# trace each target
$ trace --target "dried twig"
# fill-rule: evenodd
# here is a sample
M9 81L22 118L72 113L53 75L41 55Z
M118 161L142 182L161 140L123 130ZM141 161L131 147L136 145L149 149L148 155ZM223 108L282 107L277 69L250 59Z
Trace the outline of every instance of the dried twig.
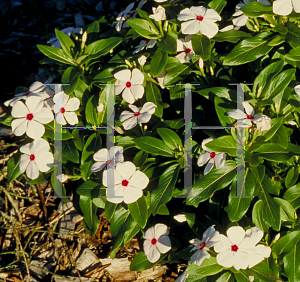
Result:
M12 197L8 191L2 186L0 186L0 191L3 191L7 197L11 204L15 210L18 216L20 223L22 223L22 217L20 212Z

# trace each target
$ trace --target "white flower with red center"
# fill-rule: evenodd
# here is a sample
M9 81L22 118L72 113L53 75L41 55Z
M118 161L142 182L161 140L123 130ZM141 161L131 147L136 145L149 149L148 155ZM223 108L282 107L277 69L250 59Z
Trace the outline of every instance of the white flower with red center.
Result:
M50 148L49 143L45 139L39 138L30 143L25 145L20 148L20 150L23 154L21 157L19 167L21 173L26 172L27 177L31 179L36 179L39 175L39 171L43 172L47 172L51 168L53 164L53 156L51 152L49 152Z
M78 33L82 34L83 30L84 29L80 28L69 27L64 29L63 29L60 31L66 34L66 35L70 37L72 33L72 32L77 33ZM53 38L49 39L48 43L52 45L50 46L57 48L61 48L61 44L57 37L55 35Z
M200 266L204 260L204 259L209 258L210 258L210 254L207 252L206 248L208 249L216 244L219 240L219 232L214 230L214 225L212 225L203 233L203 237L201 241L198 239L193 239L189 241L189 243L195 246L191 249L191 251L198 250L191 256L190 260L197 265Z
M215 165L217 169L219 169L223 167L225 163L226 156L225 153L214 152L205 146L208 143L214 140L212 139L214 138L208 138L202 141L202 149L203 149L207 152L200 154L200 155L197 162L197 165L201 167L202 166L206 163L208 163L207 164L204 170L204 175L208 174L212 169L214 166Z
M218 32L219 29L217 24L214 22L221 21L221 17L216 11L212 9L208 9L202 6L197 7L193 6L190 8L186 8L181 11L177 19L180 21L186 21L181 24L181 29L183 34L196 34L200 31L204 35L210 38L214 37Z
M143 246L144 248L144 252L147 257L148 260L152 263L154 263L159 260L161 253L163 254L168 252L171 248L171 244L170 240L168 236L169 232L168 228L165 224L161 224L159 223L154 226L149 228L144 234L143 238L145 239Z
M238 226L232 226L227 231L227 237L219 233L219 241L214 246L214 250L218 253L216 259L217 257L217 263L222 266L228 268L233 267L237 270L242 269L246 269L252 261L252 255L255 254L256 248L254 244L255 240L248 236L246 236L246 232L242 227Z
M149 18L156 20L158 22L166 19L166 15L165 10L162 6L159 5L156 9L156 7L152 7L153 13L152 15L149 15Z
M227 115L233 118L238 120L237 123L237 127L251 127L252 125L252 123L256 123L262 119L265 115L260 115L262 114L257 115L254 114L254 110L252 106L248 103L250 102L243 102L243 105L245 109L245 112L241 111L243 110L238 109L227 112Z
M150 102L146 102L143 106L142 108L137 107L134 105L129 105L130 109L134 112L127 111L123 111L120 116L120 121L123 122L123 126L125 130L128 130L134 128L137 124L146 123L150 120L152 115L155 111L156 106L157 107L154 103Z
M121 30L122 26L123 25L123 27L127 27L122 24L124 23L122 22L126 21L126 19L130 13L132 8L133 8L134 4L134 2L130 4L129 4L124 11L123 11L118 15L116 19L119 22L116 25L116 30L119 31ZM128 23L127 25L129 26Z
M138 46L136 46L136 48L133 53L134 54L138 53L139 52L145 48L147 49L149 48L153 48L155 45L157 41L156 39L150 39L146 40L141 40Z
M16 102L22 99L25 100L29 97L34 96L40 96L44 99L46 98L44 94L45 89L46 91L47 86L42 83L38 81L37 81L32 84L27 92L20 93L15 95L15 97L5 102L4 103L5 106L14 106ZM41 95L42 94L44 95Z
M58 124L65 125L67 124L74 125L78 123L78 118L76 113L74 112L79 109L80 104L80 100L79 99L75 97L71 98L62 91L54 95L53 100L55 104L54 103L55 120L56 120Z
M163 84L164 79L167 74L167 73L171 71L171 69L167 69L163 71L162 71L160 75L158 76L157 77L158 82L161 88L163 89L165 88ZM168 87L167 89L169 89Z
M105 167L112 164L112 165L116 165L119 163L124 161L123 152L123 147L119 146L114 146L109 149L109 151L105 148L101 149L97 152L94 154L93 159L96 161L91 168L91 172L96 172L101 170Z
M261 131L265 131L271 129L271 119L268 117L264 115L263 115L261 119L256 122L257 128L257 130Z
M122 93L122 97L127 103L131 104L135 102L135 100L142 98L144 93L144 88L142 85L144 81L144 76L142 72L138 69L136 68L132 70L132 72L128 69L122 70L114 74L114 77L117 79L115 89L115 94L118 95Z
M293 12L293 8L296 13L300 13L300 1L298 0L277 0L273 2L273 12L278 15L286 16Z
M107 193L107 201L114 203L120 203L124 201L126 204L130 204L138 200L143 194L142 190L146 188L149 183L149 179L142 171L136 170L136 166L131 162L127 161L125 162L121 162L117 164L114 170L114 188L112 189L108 186ZM103 185L107 186L107 170L105 170L103 174Z
M188 61L194 57L195 53L193 49L191 40L191 36L186 36L185 39L179 38L181 39L177 39L177 52L182 52L175 56L181 63L184 63Z
M34 95L26 99L25 104L21 101L17 101L12 108L11 115L15 118L11 124L13 133L17 136L21 136L26 132L27 136L33 139L41 138L45 132L45 127L42 125L51 122L54 118L52 111L48 108L44 107L43 108L44 102L42 98Z

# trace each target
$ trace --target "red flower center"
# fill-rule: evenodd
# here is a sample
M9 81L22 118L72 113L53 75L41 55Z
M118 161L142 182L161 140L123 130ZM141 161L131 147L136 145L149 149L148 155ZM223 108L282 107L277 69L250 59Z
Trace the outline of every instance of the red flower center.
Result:
M146 40L146 44L147 44L151 41L150 40L151 39Z
M126 85L127 88L130 88L131 86L131 82L127 82Z
M231 248L232 251L235 252L238 250L238 246L236 245L232 245Z
M188 47L185 51L186 54L190 53L192 50L189 48Z
M65 113L65 108L62 107L60 110L61 113Z
M157 241L154 237L151 241L151 244L154 245L158 242Z
M206 245L205 242L200 245L200 249L203 249L205 246Z
M247 115L247 119L250 119L251 120L255 118L251 115Z
M22 96L28 96L30 93L30 91L29 91Z
M34 154L31 154L30 156L30 160L33 161L35 158Z
M203 19L203 16L199 15L199 17L198 15L196 19L200 21L203 21L204 17Z
M137 113L134 113L135 118L136 117L140 115L140 112L135 112Z
M105 164L110 165L112 162L112 160L109 160L105 162L107 163Z
M28 113L26 117L27 119L27 120L31 121L33 118L33 114L29 113L29 115Z
M130 183L126 180L122 180L122 186L128 186L128 183Z
M214 158L216 155L216 153L215 152L211 152L210 154L210 158Z

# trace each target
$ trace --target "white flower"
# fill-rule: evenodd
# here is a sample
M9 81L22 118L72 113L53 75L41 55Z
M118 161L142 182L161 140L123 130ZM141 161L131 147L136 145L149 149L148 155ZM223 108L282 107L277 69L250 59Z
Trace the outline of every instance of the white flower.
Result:
M59 174L59 176L58 174L56 178L62 183L65 183L68 179L69 178L68 175L63 174Z
M106 166L111 164L116 165L120 162L124 162L123 151L123 147L119 146L114 146L109 149L109 151L105 148L101 149L97 152L94 154L93 159L96 161L91 168L91 172L96 172L101 170Z
M219 241L219 232L215 230L213 225L212 225L203 233L203 237L201 241L198 239L193 239L189 241L194 246L191 250L191 251L198 250L191 256L190 260L197 265L200 266L202 262L206 259L210 258L210 255L205 248L209 248L213 246Z
M127 161L123 162L117 164L114 170L114 189L107 188L107 201L114 203L120 203L124 201L126 204L130 204L138 200L143 194L142 189L146 188L149 182L149 179L143 172L136 170L136 166L131 162ZM107 186L107 170L105 170L103 174L103 185Z
M235 25L229 25L219 30L221 32L225 32L231 30L238 29L240 28L233 26Z
M227 115L233 118L238 120L237 123L237 127L250 127L252 126L252 122L256 123L264 117L266 115L254 115L254 110L252 106L251 106L249 102L243 102L243 105L245 109L245 113L239 109L227 112Z
M218 32L218 25L214 22L222 20L220 16L216 11L212 9L208 9L202 6L197 7L193 6L190 8L186 8L181 11L178 17L178 21L186 21L181 24L181 29L183 34L195 34L200 31L204 35L210 38L214 37Z
M149 18L156 20L158 22L166 19L166 15L165 10L162 6L159 5L156 9L156 7L152 7L153 13L152 15L149 15Z
M127 111L123 111L120 116L120 121L123 122L123 126L125 130L128 130L134 128L137 124L146 123L150 121L151 115L155 112L155 108L157 107L154 103L150 102L146 102L143 106L142 108L139 108L134 105L129 105L130 109L134 112Z
M171 248L171 244L170 240L168 236L169 232L168 228L165 224L161 224L159 223L154 226L149 228L144 234L143 238L145 239L143 246L144 248L144 252L147 257L148 260L152 263L154 263L159 260L161 252L162 253L167 253Z
M218 253L216 259L217 257L217 263L222 266L228 268L233 267L237 270L242 269L246 269L249 265L252 260L252 256L255 252L255 247L254 240L249 236L245 236L246 234L245 230L239 226L232 226L227 231L227 237L221 234L219 236L219 241L214 246L214 250Z
M142 66L144 66L147 60L147 57L143 55L139 57L138 60L139 64Z
M116 25L116 30L119 31L121 30L123 22L127 20L126 19L127 17L134 5L134 1L133 3L129 4L124 11L123 11L118 15L116 19L119 22Z
M273 12L276 14L284 16L289 15L292 11L294 7L294 9L296 13L300 13L300 1L298 0L277 0L273 2Z
M263 116L260 120L256 122L257 128L259 131L263 131L268 130L271 128L271 119L268 117L264 115Z
M22 99L26 100L28 97L35 96L40 96L39 94L43 93L46 90L47 86L42 83L38 81L37 81L32 84L27 92L16 94L15 97L5 102L4 105L8 107L9 106L14 106L16 102ZM45 99L44 95L41 95L41 97Z
M64 29L63 29L60 31L66 34L66 35L70 37L70 35L73 33L71 32L78 33L82 34L83 30L84 29L80 28L69 27ZM61 44L57 37L55 35L53 38L49 39L48 43L51 44L52 47L61 48Z
M26 170L26 175L31 179L36 179L39 175L39 171L43 172L47 172L51 168L53 164L53 156L51 152L49 152L50 147L48 142L45 139L39 138L30 143L29 143L21 147L20 150L23 154L21 157L19 166L21 174Z
M100 103L97 107L97 111L100 113L103 111L104 107L103 103Z
M42 137L45 131L45 127L41 124L46 124L52 121L54 118L52 111L49 108L43 107L44 103L42 98L37 96L33 96L26 99L25 104L21 101L17 101L12 108L11 114L14 118L18 118L13 120L11 124L13 133L17 136L21 136L26 132L27 136L33 139L36 139Z
M185 282L189 275L188 273L184 272L174 281L177 282Z
M167 73L171 71L171 69L167 69L163 71L162 71L160 75L158 76L157 77L158 82L161 88L163 89L165 88L163 84L164 79L167 74ZM168 87L167 89L169 89Z
M204 60L201 58L200 58L198 63L199 65L200 70L204 70Z
M294 89L296 94L299 96L300 96L300 84L298 85L296 85Z
M141 40L138 46L134 47L136 48L133 53L134 54L138 53L139 52L145 48L147 49L149 48L153 48L155 45L157 41L156 39L150 39L146 40Z
M210 142L213 141L213 138L208 138L202 141L202 149L203 149L207 152L200 154L197 163L198 166L202 166L207 162L208 162L204 170L204 175L208 174L212 169L214 166L215 165L217 169L219 169L223 167L225 163L226 156L225 153L220 153L214 152L207 148L205 145Z
M155 0L155 2L162 3L162 2L166 2L168 0Z
M142 85L144 81L144 76L142 72L138 69L136 68L132 70L132 72L128 69L122 70L114 74L114 77L117 79L116 84L120 84L115 86L115 94L118 95L122 92L122 98L127 102L131 104L136 100L142 98L144 93L144 88Z
M174 218L176 221L180 222L180 223L188 221L186 219L186 218L185 214L177 214L179 215L175 215Z
M80 100L79 99L75 97L71 98L66 94L62 91L56 94L55 93L53 100L55 104L54 106L55 118L58 124L65 125L67 124L74 125L78 123L78 118L75 112L79 108L80 104Z
M188 61L194 57L195 53L193 49L191 39L191 35L187 36L183 39L181 38L176 40L177 42L177 52L182 52L175 56L181 63L186 63L184 62Z
M248 277L250 282L253 282L255 277L254 276L250 276Z

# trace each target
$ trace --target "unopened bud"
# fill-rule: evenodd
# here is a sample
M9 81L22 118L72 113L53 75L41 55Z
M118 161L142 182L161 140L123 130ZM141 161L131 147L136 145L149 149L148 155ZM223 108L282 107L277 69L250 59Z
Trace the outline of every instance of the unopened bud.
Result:
M202 58L200 58L199 61L199 67L201 71L204 71L204 62Z
M142 66L144 66L147 60L147 57L144 55L143 55L139 57L138 60L139 64Z
M131 68L134 66L126 59L125 58L125 63Z

